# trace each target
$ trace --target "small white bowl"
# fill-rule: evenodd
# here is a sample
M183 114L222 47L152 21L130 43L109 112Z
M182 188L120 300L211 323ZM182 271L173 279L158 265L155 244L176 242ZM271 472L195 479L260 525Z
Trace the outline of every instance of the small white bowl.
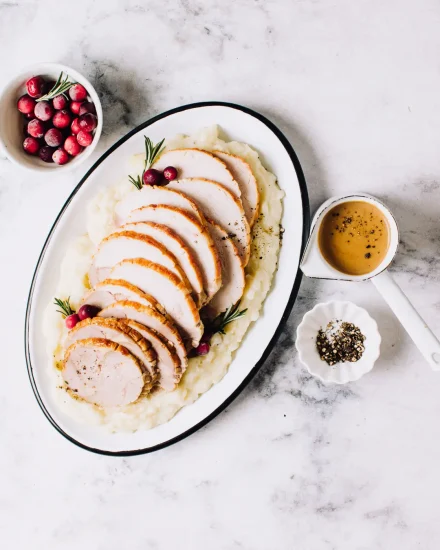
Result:
M333 301L316 305L312 310L305 314L301 323L297 329L296 347L301 361L310 373L324 382L342 384L360 379L364 374L371 371L380 354L380 347L381 339L376 322L365 310L348 301ZM352 323L357 326L365 337L365 350L361 358L356 362L342 362L331 366L321 359L316 347L316 339L319 329L325 329L331 320L340 320Z
M95 90L89 81L74 69L58 63L41 63L24 70L5 87L0 96L0 147L10 161L23 168L46 173L71 170L77 167L91 155L97 144L101 134L103 122L103 116L101 103ZM23 128L23 116L17 109L17 102L20 96L26 93L26 81L33 76L40 75L44 77L56 80L61 72L68 75L72 81L82 84L86 89L90 99L94 104L96 109L97 123L92 144L84 149L78 156L74 157L65 165L59 165L42 161L38 156L29 155L24 152L22 145L24 139Z

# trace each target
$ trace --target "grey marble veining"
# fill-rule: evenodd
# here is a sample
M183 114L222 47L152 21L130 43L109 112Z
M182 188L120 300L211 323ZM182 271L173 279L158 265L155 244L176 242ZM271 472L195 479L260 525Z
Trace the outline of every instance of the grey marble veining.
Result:
M173 0L87 2L80 0L69 6L52 0L0 2L0 45L3 53L0 86L22 66L45 60L62 61L89 76L101 97L105 113L103 138L91 159L77 172L56 179L22 173L0 157L0 217L2 336L2 382L0 386L0 534L4 548L115 550L182 549L311 550L436 550L440 544L440 528L438 520L440 378L428 366L370 282L357 284L304 280L294 310L265 366L237 400L209 425L178 445L151 455L122 459L97 456L81 451L58 435L40 413L27 379L23 351L23 323L28 289L38 255L53 219L83 172L119 137L156 113L188 102L217 99L245 104L262 112L282 129L298 153L308 185L312 210L332 194L363 190L384 199L395 213L401 230L401 247L391 270L431 327L440 336L440 72L440 5L434 0L407 1L238 0L234 2ZM309 375L299 363L294 347L296 328L303 315L318 302L345 298L365 307L378 322L383 340L381 357L371 373L355 383L341 387L326 386Z

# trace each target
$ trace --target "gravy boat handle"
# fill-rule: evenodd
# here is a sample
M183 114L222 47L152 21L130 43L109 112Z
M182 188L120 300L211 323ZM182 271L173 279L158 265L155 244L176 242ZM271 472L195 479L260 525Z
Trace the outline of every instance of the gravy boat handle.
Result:
M374 284L410 336L433 370L440 371L440 342L427 325L390 274L387 270L386 270L371 279Z

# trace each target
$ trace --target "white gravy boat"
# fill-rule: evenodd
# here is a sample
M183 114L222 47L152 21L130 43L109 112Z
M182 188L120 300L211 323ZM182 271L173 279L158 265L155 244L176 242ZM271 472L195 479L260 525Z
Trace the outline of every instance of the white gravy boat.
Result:
M389 209L376 198L366 194L356 194L347 196L330 198L320 206L312 221L311 232L300 266L306 276L314 278L353 281L364 281L370 279L386 301L423 355L433 370L440 370L440 343L410 302L387 270L396 253L399 240L398 226L394 217ZM390 242L387 254L380 265L374 270L366 275L352 276L341 272L331 266L322 255L318 243L318 236L321 223L328 210L337 205L348 201L363 201L373 204L383 213L389 224Z

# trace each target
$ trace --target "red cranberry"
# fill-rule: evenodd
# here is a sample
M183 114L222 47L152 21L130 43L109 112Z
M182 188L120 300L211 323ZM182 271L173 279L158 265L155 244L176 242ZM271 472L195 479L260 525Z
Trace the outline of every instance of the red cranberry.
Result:
M76 101L72 101L70 104L70 108L73 113L78 115L82 104L82 102Z
M59 148L55 150L52 156L53 161L57 164L62 165L66 164L68 162L70 158L67 152L61 147L59 147Z
M26 82L27 91L30 96L34 98L38 98L42 96L44 92L45 87L45 83L44 79L40 76L35 76L31 78Z
M45 142L51 147L58 147L62 144L63 140L63 138L62 134L60 130L56 128L51 128L45 133L44 138Z
M37 119L33 119L28 123L27 128L27 133L31 136L35 138L40 138L44 136L45 130L44 124L39 120Z
M97 124L97 120L96 116L91 113L87 113L79 117L79 123L78 123L81 129L87 131L87 132L91 132L96 128Z
M32 111L33 112L24 115L25 118L29 120L31 120L35 118L34 112Z
M80 320L80 318L77 313L69 315L65 318L65 322L66 326L69 330L75 327Z
M65 109L67 105L68 102L66 98L63 94L61 94L57 96L52 100L53 109L58 110Z
M63 109L55 113L52 120L53 125L57 128L65 128L69 126L71 122L71 118L69 113L68 111Z
M28 137L24 140L23 144L23 148L25 152L31 155L35 155L38 151L40 147L39 141L36 138L32 137Z
M80 105L79 114L80 116L85 114L87 113L91 113L96 115L96 110L94 104L91 102L85 102Z
M175 167L170 166L166 168L165 168L163 172L163 174L166 180L171 181L177 179L177 171Z
M78 142L75 136L70 136L68 137L67 137L64 143L64 148L70 156L75 156L81 153L82 149L81 145Z
M54 151L54 147L44 146L39 150L39 158L45 162L51 163L53 162L53 158L52 158Z
M96 316L100 310L100 309L94 306L88 304L82 305L78 311L79 320L83 320L89 318L96 317Z
M210 344L207 342L201 342L195 349L195 354L198 356L203 356L208 354L210 350Z
M93 136L91 133L87 132L84 130L80 130L77 134L77 140L80 145L85 147L90 146L93 140Z
M34 111L36 118L37 118L43 121L47 121L51 119L53 115L53 109L49 102L47 101L42 101L36 103Z
M34 110L36 103L34 99L29 96L30 95L24 94L26 95L21 96L18 101L17 103L17 107L20 112L24 114L30 114L34 112Z
M149 169L144 172L143 177L143 183L146 185L160 185L160 184L162 180L162 173L155 169Z
M77 134L78 134L81 129L80 130L79 123L79 118L75 118L72 123L71 125L71 129L72 133Z
M85 100L87 96L87 92L85 88L80 84L77 83L72 86L69 90L69 94L70 98L74 101L81 101Z

